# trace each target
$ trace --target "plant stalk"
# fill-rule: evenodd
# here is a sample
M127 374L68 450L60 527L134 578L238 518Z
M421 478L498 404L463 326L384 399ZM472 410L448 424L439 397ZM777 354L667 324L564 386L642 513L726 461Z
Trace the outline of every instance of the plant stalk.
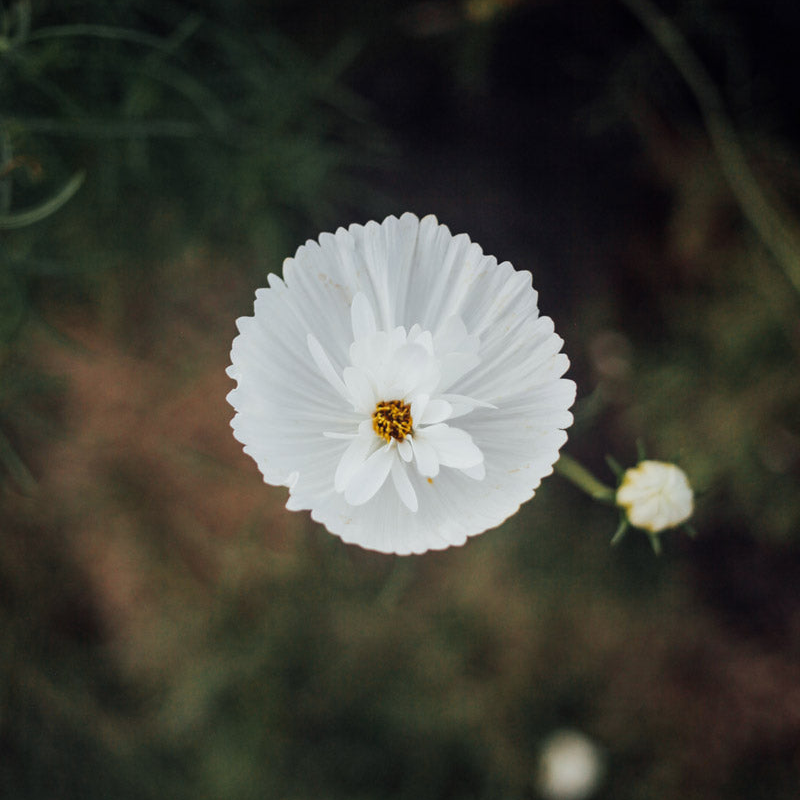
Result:
M611 503L615 502L616 493L614 489L604 484L593 475L582 465L566 453L562 453L554 468L556 472L594 499L602 502Z

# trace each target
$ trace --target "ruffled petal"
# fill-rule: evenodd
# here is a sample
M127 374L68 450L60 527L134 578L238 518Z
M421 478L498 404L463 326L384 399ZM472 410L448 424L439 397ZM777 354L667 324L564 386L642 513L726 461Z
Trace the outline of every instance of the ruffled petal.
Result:
M351 319L354 342L371 335L377 331L377 327L374 314L371 306L366 296L363 292L358 292L353 299L351 307Z

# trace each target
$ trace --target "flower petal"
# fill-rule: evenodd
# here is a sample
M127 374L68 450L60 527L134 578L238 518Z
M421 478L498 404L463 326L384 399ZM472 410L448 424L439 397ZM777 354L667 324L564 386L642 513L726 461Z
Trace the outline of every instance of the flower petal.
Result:
M430 401L425 407L420 419L414 418L415 423L425 425L429 425L442 422L450 417L452 413L452 406L446 401L438 398Z
M310 333L307 334L307 342L308 348L315 362L321 373L334 389L343 397L349 401L350 397L344 383L336 371L327 355L318 340Z
M481 360L479 356L475 353L463 352L453 352L448 354L441 359L441 375L440 388L444 390L448 388L480 364Z
M360 433L348 446L341 457L334 476L334 487L337 492L344 492L355 474L368 458L376 442L376 437L369 434Z
M483 454L466 431L443 424L438 424L425 428L422 432L425 441L434 448L438 460L441 465L461 469L473 467L483 462Z
M486 472L485 463L483 462L471 467L463 468L461 472L471 478L479 481L485 479Z
M418 393L415 396L411 404L411 411L412 419L416 425L423 417L427 406L430 401L430 394Z
M363 292L359 292L354 296L351 308L351 318L354 340L357 341L373 334L377 331L377 327L373 310L366 296Z
M452 410L451 409L450 419L462 416L469 413L477 408L497 409L496 405L473 398L462 395L460 395L446 393L439 396L439 398L450 403Z
M438 354L448 353L463 349L461 346L464 341L468 337L468 333L462 319L457 315L451 315L445 321L434 337L434 345Z
M353 367L346 367L343 373L344 383L347 389L355 410L367 414L371 415L375 408L376 401L375 392L369 379L360 368Z
M413 449L411 443L411 438L407 437L398 443L397 448L399 454L403 461L410 462L413 457Z
M397 456L389 445L385 445L371 454L351 476L344 494L346 502L353 506L362 505L370 500L383 485Z
M432 445L428 442L419 433L411 438L411 442L418 472L425 477L434 477L438 475L439 471L439 460L436 452Z
M405 465L398 459L394 459L391 468L391 474L394 485L400 498L404 504L410 511L415 512L418 510L418 499L415 491L408 476Z
M383 373L381 377L381 384L378 388L379 393L387 396L393 393L398 393L400 397L405 397L418 392L430 394L438 381L438 366L436 360L428 354L423 346L415 344L404 344L395 351L390 361L385 364Z

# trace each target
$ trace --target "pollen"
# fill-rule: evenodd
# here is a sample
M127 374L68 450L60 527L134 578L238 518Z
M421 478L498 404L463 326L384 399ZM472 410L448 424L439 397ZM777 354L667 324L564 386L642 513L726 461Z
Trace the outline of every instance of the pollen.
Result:
M374 432L388 442L394 439L401 443L412 431L413 421L411 414L411 406L400 400L382 401L377 402L376 408L372 416Z

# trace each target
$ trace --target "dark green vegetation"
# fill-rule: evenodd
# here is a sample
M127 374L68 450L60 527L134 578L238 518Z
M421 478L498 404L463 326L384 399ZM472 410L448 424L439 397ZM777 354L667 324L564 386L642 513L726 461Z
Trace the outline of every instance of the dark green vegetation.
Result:
M167 2L3 3L0 50L0 796L12 798L419 799L535 798L538 749L553 730L577 727L602 747L608 771L597 798L638 800L794 798L800 781L800 557L798 295L722 174L697 106L673 64L622 6L593 0L454 4ZM552 476L517 517L459 550L395 560L345 547L302 515L283 512L284 492L266 487L230 435L224 371L236 316L250 313L252 292L300 242L324 229L408 210L429 213L533 274L543 307L566 342L580 399L568 449L608 481L605 453L632 464L640 438L653 458L677 459L700 489L695 540L667 533L661 559L634 533L610 550L616 517ZM796 40L798 13L792 3L705 2L663 3L709 69L768 200L794 232L800 186Z

